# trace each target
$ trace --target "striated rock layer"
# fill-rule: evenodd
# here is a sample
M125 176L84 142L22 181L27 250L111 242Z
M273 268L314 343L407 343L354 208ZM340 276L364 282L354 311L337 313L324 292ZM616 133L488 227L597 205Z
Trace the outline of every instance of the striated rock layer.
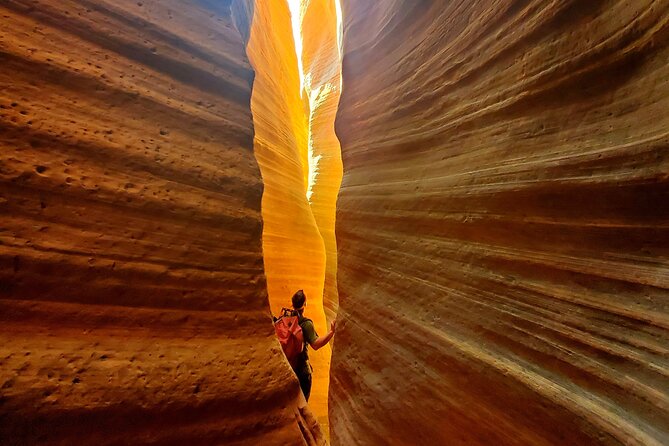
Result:
M309 101L309 177L307 195L316 223L324 243L326 259L323 294L323 305L328 320L335 319L338 301L336 284L337 250L335 235L335 222L336 204L342 176L341 149L334 127L335 119L341 91L341 62L339 44L340 25L337 10L338 3L334 0L302 0L301 9L302 66L304 81L304 93Z
M267 312L267 297L261 250L261 176L253 154L253 129L250 102L253 73L245 55L245 42L233 21L248 35L249 17L230 14L230 1L41 0L32 2L4 1L0 6L0 302L0 444L315 444L324 442L315 420L304 407L295 379L277 344ZM246 9L235 3L237 13Z
M255 127L255 153L261 170L265 188L262 200L263 232L263 251L270 303L273 314L278 315L282 307L290 307L292 294L303 288L308 298L306 313L314 322L318 333L324 335L328 329L324 309L324 300L329 310L328 317L336 303L336 245L334 237L334 222L336 199L341 177L341 161L338 141L334 132L334 121L338 99L341 67L337 42L337 17L333 0L302 0L294 2L298 21L302 24L300 36L293 36L291 11L286 0L268 2L257 2L247 50L251 62L256 72L252 100L252 108ZM329 345L316 352L310 351L310 360L314 369L312 393L309 405L323 426L327 429L329 366L331 350ZM295 39L304 44L301 56L305 80L302 86Z
M288 5L285 0L272 2L258 2L247 48L249 58L256 72L252 100L255 131L255 154L262 173L265 188L262 199L263 227L263 251L272 313L277 314L281 308L290 306L292 294L302 288L310 299L309 304L314 312L311 316L321 329L326 324L322 308L322 298L325 264L325 253L323 243L306 196L308 180L308 101L301 96L299 74Z
M278 316L282 307L291 307L291 297L298 289L303 289L309 299L305 315L313 320L318 333L323 334L327 328L322 302L325 262L324 245L306 197L308 178L308 103L300 95L300 79L288 3L284 0L257 3L247 51L251 62L256 72L252 100L255 129L255 154L262 173L265 188L262 199L263 233L263 253L271 311ZM329 374L330 346L310 353L310 361L314 370L309 406L323 425L327 425L327 387Z
M337 122L345 171L337 212L339 315L340 322L332 363L330 419L334 444L565 445L603 444L658 445L669 444L669 113L669 1L484 1L343 0L343 92Z

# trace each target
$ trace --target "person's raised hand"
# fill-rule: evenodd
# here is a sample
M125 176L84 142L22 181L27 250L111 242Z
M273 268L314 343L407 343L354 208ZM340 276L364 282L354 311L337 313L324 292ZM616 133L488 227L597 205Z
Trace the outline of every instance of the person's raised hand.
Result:
M331 323L331 332L334 333L336 329L336 320L332 320Z

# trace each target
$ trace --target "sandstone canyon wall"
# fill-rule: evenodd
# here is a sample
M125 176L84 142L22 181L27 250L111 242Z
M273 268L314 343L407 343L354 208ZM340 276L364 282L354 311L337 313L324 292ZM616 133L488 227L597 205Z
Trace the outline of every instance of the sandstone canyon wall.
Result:
M251 62L256 72L252 101L252 109L255 121L255 153L262 173L265 190L263 196L262 209L264 225L263 248L271 307L274 314L278 314L281 308L290 306L292 294L302 288L309 298L308 304L318 313L312 316L319 328L323 328L325 324L322 307L322 299L325 264L325 253L323 243L306 195L309 168L308 157L308 101L301 95L299 74L289 7L285 0L270 2L258 2L254 9L255 17L247 50Z
M343 90L336 128L342 144L344 175L337 212L339 327L333 352L330 411L333 444L555 445L620 444L644 446L669 444L669 71L669 1L519 1L343 0L344 31Z
M327 331L324 302L330 310L336 305L336 288L334 284L336 269L336 246L334 238L334 219L337 194L341 177L341 162L338 141L334 132L334 122L339 90L341 64L337 42L337 18L333 0L302 0L295 3L296 18L302 31L295 36L292 29L291 11L286 0L256 2L253 22L247 49L250 61L256 72L252 98L252 108L255 126L255 152L262 174L265 189L262 200L263 234L263 252L270 304L273 314L278 315L282 307L290 307L293 293L302 288L308 297L306 315L312 319L319 334L324 335ZM329 367L331 348L327 345L318 351L309 351L313 370L313 386L309 405L323 427L327 430ZM302 54L297 55L295 38L304 42ZM302 60L305 81L303 86L297 58Z
M253 128L250 104L253 72L244 52L250 17L231 16L229 1L42 0L1 2L0 13L0 444L314 444L323 442L315 421L304 408L296 381L276 341L269 318L261 245L261 177L253 152Z
M325 266L325 252L323 243L306 195L309 168L308 139L308 101L301 94L300 77L288 3L284 0L256 3L255 16L247 49L250 60L256 72L252 101L255 126L255 154L261 169L265 189L262 200L263 232L263 252L271 310L278 316L282 307L291 307L291 297L298 289L303 289L308 297L306 315L312 319L319 334L325 332L326 324L322 301ZM327 427L327 388L329 372L330 348L326 347L317 352L310 351L310 361L314 370L310 406L321 423Z
M302 0L301 28L302 48L302 62L304 81L304 93L309 101L309 178L307 194L313 214L324 244L326 258L323 295L323 306L328 320L335 319L338 301L336 284L337 250L335 235L335 218L336 204L342 176L341 149L334 127L335 119L341 91L341 63L339 43L340 26L337 8L338 3L334 0Z

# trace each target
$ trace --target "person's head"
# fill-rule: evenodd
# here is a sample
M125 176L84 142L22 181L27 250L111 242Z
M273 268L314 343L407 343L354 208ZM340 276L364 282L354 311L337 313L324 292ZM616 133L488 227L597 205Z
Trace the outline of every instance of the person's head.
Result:
M303 291L304 290L298 290L292 297L292 304L293 308L297 311L303 311L305 306L306 306L306 296Z

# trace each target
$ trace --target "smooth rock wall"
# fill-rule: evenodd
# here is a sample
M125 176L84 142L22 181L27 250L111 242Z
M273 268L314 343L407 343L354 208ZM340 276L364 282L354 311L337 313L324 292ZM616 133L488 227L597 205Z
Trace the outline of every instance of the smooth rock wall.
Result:
M261 244L261 177L253 152L253 127L250 103L253 72L245 54L245 41L233 22L248 29L250 17L231 17L229 1L39 0L0 3L0 444L304 444L323 444L316 421L304 408L296 381L276 341L269 317Z
M644 446L669 444L669 132L669 1L485 1L343 0L344 31L343 90L336 126L342 145L344 176L337 212L339 327L333 351L330 414L333 444L555 445L620 444Z
M303 289L308 298L305 315L313 320L318 334L323 335L327 332L323 303L323 291L326 267L325 247L307 196L309 181L309 99L302 93L289 6L286 0L256 2L247 50L250 61L256 72L252 98L252 109L255 128L254 152L261 170L264 186L262 201L263 233L263 253L271 311L278 316L283 306L291 308L291 297L298 289ZM309 405L323 425L327 425L327 390L329 375L330 345L316 352L310 350L310 361L313 367L313 384Z
M339 43L340 31L335 0L302 0L301 5L302 62L305 94L309 100L309 177L307 195L316 223L324 243L326 259L323 299L324 310L328 320L335 319L338 302L336 281L337 259L337 249L335 235L335 226L336 204L342 176L341 150L334 126L341 90L341 61Z

